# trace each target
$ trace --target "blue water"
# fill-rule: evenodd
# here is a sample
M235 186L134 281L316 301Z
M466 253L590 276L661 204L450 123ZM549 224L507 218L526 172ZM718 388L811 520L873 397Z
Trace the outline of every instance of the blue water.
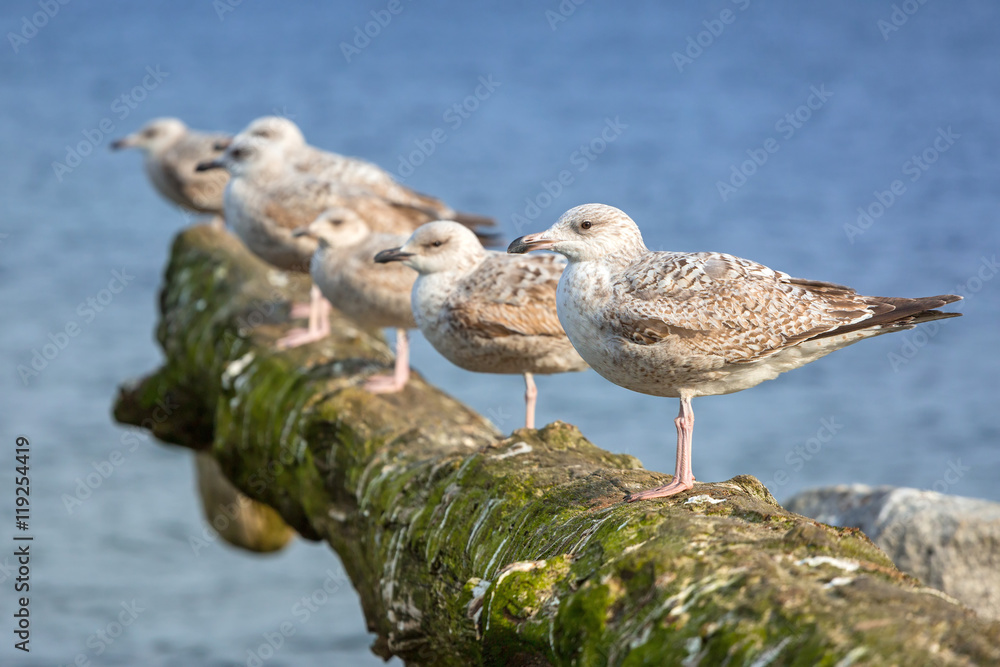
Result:
M545 229L565 208L592 201L614 204L632 214L653 249L727 251L806 278L846 283L871 294L918 296L964 290L963 317L929 329L870 340L742 394L696 401L695 472L702 481L754 473L782 499L806 487L855 481L913 486L1000 500L998 410L1000 284L993 261L1000 246L1000 131L997 124L1000 9L987 1L900 3L917 12L894 16L892 2L776 3L718 0L668 9L661 3L584 2L562 21L555 1L490 4L409 2L356 54L340 47L390 4L386 0L316 8L249 2L202 2L68 3L26 40L1 44L0 289L6 314L0 331L3 452L23 433L32 441L31 654L12 649L12 581L0 569L0 663L16 665L69 664L81 654L95 665L240 665L286 620L296 630L264 665L376 664L354 591L344 587L305 621L293 611L340 563L326 547L298 542L280 555L254 558L214 542L196 555L188 542L206 529L195 500L190 453L143 441L132 451L108 413L118 382L156 367L161 358L153 339L157 291L171 238L189 220L154 195L136 154L110 154L107 134L118 136L159 115L177 115L199 129L236 130L260 114L292 116L315 145L372 159L462 209L494 214L509 236ZM540 379L539 420L571 420L601 447L633 454L654 469L672 471L675 401L634 395L588 373ZM413 365L510 431L522 417L520 379L473 375L448 366L417 336ZM71 514L61 498L119 449L123 463ZM23 382L16 369L71 323L80 329L40 374ZM0 7L2 33L19 32L39 7L37 0L10 0ZM3 458L2 540L12 534L12 454ZM97 639L132 601L143 611L109 644ZM70 146L87 153L70 172L55 173ZM104 293L114 270L133 276L119 294ZM849 235L860 206L880 215ZM100 313L84 302L104 296ZM730 182L734 166L751 175Z

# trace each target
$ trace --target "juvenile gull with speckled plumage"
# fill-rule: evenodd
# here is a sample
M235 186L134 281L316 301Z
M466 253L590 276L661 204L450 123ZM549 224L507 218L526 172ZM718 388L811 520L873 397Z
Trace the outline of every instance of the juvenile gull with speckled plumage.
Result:
M797 279L754 262L722 253L649 252L635 223L623 212L609 205L589 204L570 209L549 230L515 239L507 252L520 253L535 249L551 249L570 260L558 286L558 315L566 333L584 360L609 381L642 394L680 398L680 413L675 422L678 434L676 472L671 484L628 496L627 501L663 497L691 489L695 480L691 469L692 397L740 392L862 339L911 328L918 323L960 315L933 310L962 297L945 295L913 299L864 296L847 287L824 282Z
M230 144L221 158L199 166L203 170L224 167L232 175L225 192L225 218L235 234L253 252L266 261L283 270L307 272L318 244L315 238L293 235L293 230L307 226L328 208L347 208L359 215L373 232L408 234L433 217L425 211L390 202L368 190L300 172L290 167L280 146L272 142L243 138ZM326 302L315 288L312 295L308 329L293 331L279 341L279 347L293 347L324 338L327 328Z
M401 247L382 251L375 257L378 262L401 261L419 273L412 292L413 314L421 331L435 349L453 363L464 369L477 372L524 375L526 386L526 427L533 428L537 390L532 375L585 370L587 366L570 344L556 314L556 285L565 263L555 256L517 257L486 250L470 230L454 221L437 221L421 226Z
M223 193L229 177L223 172L204 173L195 170L200 163L215 159L223 153L215 146L225 134L198 132L190 129L177 118L159 118L151 121L138 131L112 142L111 149L139 148L144 153L144 166L149 179L160 194L173 203L188 211L215 215L216 225L221 225L221 216L223 212Z
M410 296L417 274L400 264L375 263L374 257L381 250L402 245L407 239L406 235L373 233L360 215L347 208L333 208L324 212L307 227L294 231L292 235L313 237L319 243L311 261L310 274L315 284L332 305L362 326L369 328L394 328L396 332L396 361L393 375L371 377L364 387L374 393L392 393L404 388L409 378L408 329L416 327L410 304Z
M300 128L288 118L277 116L266 116L254 120L237 135L236 139L250 138L268 142L280 147L287 163L293 170L325 180L340 183L348 186L366 189L390 202L414 208L423 212L431 219L444 219L455 220L474 229L495 226L493 218L477 214L457 212L439 199L413 190L397 182L392 175L375 164L362 159L323 150L308 144ZM218 142L218 146L225 147L229 142Z

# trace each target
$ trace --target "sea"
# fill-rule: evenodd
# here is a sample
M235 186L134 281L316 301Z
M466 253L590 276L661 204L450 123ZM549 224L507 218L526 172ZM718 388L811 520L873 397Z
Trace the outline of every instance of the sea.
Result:
M614 2L603 0L468 2L381 0L350 2L6 0L0 7L0 300L4 307L0 333L0 665L378 665L354 589L343 585L303 619L301 601L343 570L329 547L299 540L273 556L250 556L212 538L196 500L191 452L140 437L113 422L109 412L119 384L156 368L163 358L154 338L158 292L172 238L193 220L157 196L143 173L138 153L111 153L108 143L158 116L177 116L194 128L234 132L261 115L286 115L315 146L375 161L411 187L440 196L456 208L494 216L507 239L546 228L571 206L594 201L618 206L635 218L652 250L725 251L800 277L852 285L862 293L897 296L961 294L960 317L863 342L744 393L695 400L694 471L700 481L755 474L781 501L806 488L847 483L908 486L1000 501L1000 340L1000 142L999 5L985 0ZM538 422L570 421L599 447L636 456L649 468L672 473L677 401L633 394L588 373L539 378ZM511 432L523 418L521 378L472 374L449 365L415 334L413 367ZM14 487L18 436L30 450L30 525L16 529ZM17 592L16 536L31 536L28 592ZM30 652L18 650L16 603L29 597Z

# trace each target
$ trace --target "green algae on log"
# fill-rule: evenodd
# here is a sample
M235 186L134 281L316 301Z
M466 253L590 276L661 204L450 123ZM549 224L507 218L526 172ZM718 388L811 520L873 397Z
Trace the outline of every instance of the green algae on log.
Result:
M1000 624L987 622L940 593L903 574L859 530L831 528L782 509L757 479L744 475L663 500L623 504L624 492L661 484L668 476L644 470L633 457L608 453L589 443L575 427L561 422L503 437L487 420L414 375L400 394L374 396L360 388L366 376L391 366L391 352L381 337L334 315L329 339L300 349L278 352L272 343L287 329L288 300L306 298L306 280L267 268L224 233L202 225L182 232L175 241L161 297L158 339L167 357L161 370L122 387L114 412L119 421L148 428L161 440L209 453L239 491L275 509L287 524L307 538L326 541L337 552L359 596L378 656L396 655L413 665L891 665L1000 665Z

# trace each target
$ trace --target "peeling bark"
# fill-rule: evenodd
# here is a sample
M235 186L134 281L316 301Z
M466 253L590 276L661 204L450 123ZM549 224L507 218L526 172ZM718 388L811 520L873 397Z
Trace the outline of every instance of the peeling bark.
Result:
M114 411L119 422L145 426L163 441L210 453L240 492L271 507L303 537L327 541L338 554L360 597L369 628L379 636L372 650L417 665L766 665L949 665L1000 664L1000 628L902 572L858 530L832 528L783 510L756 478L741 476L667 499L635 504L621 503L624 492L661 484L668 476L644 470L633 456L609 454L589 443L575 427L561 422L503 437L487 420L428 384L416 372L402 394L373 396L361 389L365 376L391 368L391 352L380 337L334 315L330 339L301 349L277 353L272 343L287 329L287 300L306 297L306 280L272 270L248 254L234 239L207 226L185 230L175 241L162 292L158 339L167 357L162 368L140 382L123 386Z

